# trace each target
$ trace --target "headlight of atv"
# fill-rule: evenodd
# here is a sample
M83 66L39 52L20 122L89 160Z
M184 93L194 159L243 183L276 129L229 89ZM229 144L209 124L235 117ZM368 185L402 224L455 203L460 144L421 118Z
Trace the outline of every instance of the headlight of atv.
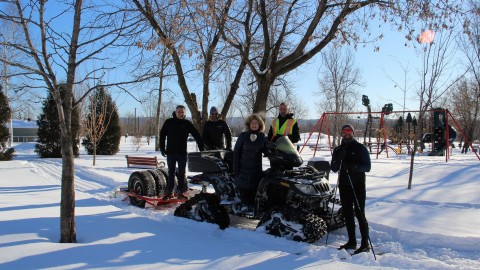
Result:
M302 192L308 195L316 195L317 193L317 192L313 185L295 184L296 188L297 188Z

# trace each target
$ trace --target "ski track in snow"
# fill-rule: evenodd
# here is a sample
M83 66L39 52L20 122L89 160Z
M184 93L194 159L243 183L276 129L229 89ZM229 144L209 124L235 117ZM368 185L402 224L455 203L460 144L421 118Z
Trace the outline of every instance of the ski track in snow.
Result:
M480 209L480 204L460 203L446 202L448 203L442 202L437 202L417 200L403 199L389 199L384 197L382 198L376 198L367 196L366 208L373 207L379 202L390 203L396 203L413 205L432 206L437 206L446 208L469 209L471 208Z
M100 192L105 192L110 191L116 186L117 182L109 178L93 172L83 166L75 164L75 190L93 195ZM61 184L61 177L62 171L61 160L45 159L39 159L34 162L27 162L33 167L32 171L39 174L45 178L59 185Z
M376 262L373 258L372 253L367 253L345 258L342 251L337 251L335 248L347 240L345 227L329 233L329 245L325 244L325 236L313 244L300 243L268 235L260 231L255 231L254 221L249 220L246 225L228 228L221 232L215 224L201 223L191 220L174 217L173 213L176 206L166 207L160 210L154 210L150 207L142 209L130 205L123 195L115 197L114 190L118 185L118 181L91 171L97 169L75 164L75 189L80 192L87 193L99 200L107 201L114 206L119 208L126 212L164 223L184 226L200 233L215 234L233 241L250 242L254 245L268 249L272 248L293 254L305 256L311 256L319 260L341 260L366 266L397 267L400 261L405 269L480 269L480 252L478 248L480 239L474 238L449 236L406 231L373 222L369 222L371 232L370 237L373 242L374 251L378 254ZM36 159L27 163L32 167L32 171L59 185L61 181L61 159ZM373 198L368 197L367 202L367 208L375 208L377 203L396 203L457 208L471 208L480 209L480 205L465 203L439 203L435 202L403 199ZM408 170L404 169L396 174L408 174ZM415 170L425 166L420 163L415 165ZM252 231L245 235L244 230ZM428 248L424 248L427 244Z

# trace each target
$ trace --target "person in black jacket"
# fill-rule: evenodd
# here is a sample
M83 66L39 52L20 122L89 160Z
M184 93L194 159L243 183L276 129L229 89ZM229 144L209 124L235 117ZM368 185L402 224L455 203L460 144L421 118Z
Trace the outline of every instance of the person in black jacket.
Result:
M202 138L204 142L206 150L226 149L230 150L232 149L231 140L232 142L232 137L230 129L228 125L222 118L218 111L218 110L214 105L210 110L209 120L204 124ZM226 148L225 148L224 137L226 142Z
M178 181L177 192L177 197L180 199L185 199L186 197L183 193L188 190L188 184L185 176L186 172L187 152L187 141L189 133L193 136L197 143L200 151L204 151L204 145L199 133L191 122L185 119L185 107L181 105L178 105L172 115L173 117L166 120L160 132L160 149L162 156L167 157L168 175L166 192L163 198L165 200L173 198L173 191L175 183L175 167L178 162L178 168L177 177ZM168 136L167 143L166 145L165 141Z
M342 140L341 145L335 148L332 154L331 168L333 172L339 171L339 186L340 198L344 215L349 239L346 244L341 245L339 249L355 249L355 254L368 251L370 250L369 241L369 233L368 224L365 216L365 212L366 189L365 185L366 179L365 173L370 171L371 167L370 155L366 147L354 139L354 130L352 125L347 124L342 127ZM357 243L355 233L355 227L354 214L358 221L362 238L360 247L356 250Z
M263 176L262 158L262 154L265 150L266 145L268 141L265 134L263 133L264 127L264 123L261 117L255 113L246 118L245 125L246 130L239 135L234 148L233 165L233 170L235 177L235 182L239 191L242 202L250 206L253 206L255 201L255 194L258 186Z
M273 120L268 133L268 137L269 141L274 142L281 136L287 135L292 143L297 143L300 139L299 129L297 121L294 117L294 113L289 113L287 104L282 102L279 106L279 115Z

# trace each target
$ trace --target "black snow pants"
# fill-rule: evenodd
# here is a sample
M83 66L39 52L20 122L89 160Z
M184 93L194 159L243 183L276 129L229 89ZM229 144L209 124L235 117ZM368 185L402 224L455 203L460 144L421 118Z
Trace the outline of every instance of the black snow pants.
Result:
M362 245L367 245L369 237L368 238L369 231L367 222L365 218L364 212L365 208L366 192L365 182L363 181L361 182L353 182L353 191L350 182L339 185L340 198L347 229L349 240L349 242L353 242L356 243L355 229L355 225L354 214L358 221L361 235L362 237ZM355 198L355 194L358 201L359 206L358 206Z

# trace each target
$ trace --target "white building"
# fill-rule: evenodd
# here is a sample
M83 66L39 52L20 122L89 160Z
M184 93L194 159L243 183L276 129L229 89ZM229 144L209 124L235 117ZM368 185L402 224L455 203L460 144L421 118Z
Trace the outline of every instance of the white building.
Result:
M37 139L37 134L38 128L36 120L26 120L12 119L13 131L13 141L14 143L25 142L35 142ZM8 121L5 126L9 131L10 134L10 124Z

